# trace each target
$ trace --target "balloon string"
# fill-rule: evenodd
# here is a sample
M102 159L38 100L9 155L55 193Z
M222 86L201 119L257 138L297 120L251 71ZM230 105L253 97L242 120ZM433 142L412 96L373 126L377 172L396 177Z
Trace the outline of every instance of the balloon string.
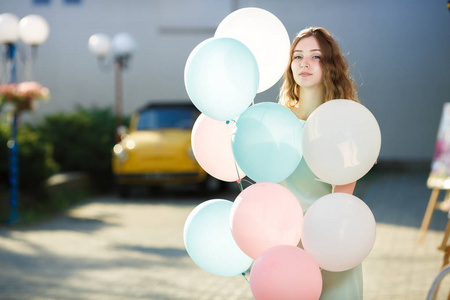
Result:
M240 181L238 181L238 183L241 193L243 190L242 182Z
M236 161L234 161L235 167L237 173L238 179L237 183L239 184L240 189L241 193L243 190L242 181L240 177Z
M243 190L242 181L240 177L239 172L236 161L234 160L235 169L237 174L238 178L237 182L240 188L241 193ZM226 123L227 125L232 121L236 123L237 122L233 119L229 120L227 120Z
M245 274L245 272L242 272L241 274L248 283L250 284L250 282L247 278Z

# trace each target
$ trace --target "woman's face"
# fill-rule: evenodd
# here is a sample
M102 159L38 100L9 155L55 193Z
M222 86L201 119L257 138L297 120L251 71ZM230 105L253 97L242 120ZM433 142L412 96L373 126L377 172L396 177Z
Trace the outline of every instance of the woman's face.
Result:
M320 62L321 55L321 51L318 43L315 37L311 36L310 37L302 38L297 44L292 55L291 69L295 82L300 86L305 88L318 86L322 83L323 77L323 73L322 68Z

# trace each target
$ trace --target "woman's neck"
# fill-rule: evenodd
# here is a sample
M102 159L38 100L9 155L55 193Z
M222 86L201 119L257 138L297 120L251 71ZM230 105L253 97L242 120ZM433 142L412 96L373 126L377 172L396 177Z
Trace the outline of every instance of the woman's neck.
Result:
M324 103L324 92L322 86L311 88L300 88L300 100L297 105L292 108L292 111L296 114L299 119L306 120L313 111L319 106Z

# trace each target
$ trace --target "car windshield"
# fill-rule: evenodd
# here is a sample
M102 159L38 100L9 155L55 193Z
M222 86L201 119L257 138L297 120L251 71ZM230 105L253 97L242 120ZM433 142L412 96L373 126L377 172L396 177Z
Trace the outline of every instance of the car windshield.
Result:
M151 130L167 128L172 128L191 129L198 115L198 111L193 107L177 107L156 107L147 109L140 112L139 120L137 126L137 130Z

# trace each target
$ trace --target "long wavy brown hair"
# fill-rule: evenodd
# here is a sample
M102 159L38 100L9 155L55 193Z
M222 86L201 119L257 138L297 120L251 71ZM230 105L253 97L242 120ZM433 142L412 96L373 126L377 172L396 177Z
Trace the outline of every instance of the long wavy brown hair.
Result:
M291 65L293 58L293 53L298 42L303 38L314 36L318 42L321 52L320 62L323 72L324 102L335 99L344 99L353 100L359 102L358 100L355 82L351 79L349 71L348 62L341 52L338 45L331 35L326 29L319 27L310 27L301 31L296 37L290 47L290 59L284 74L284 81L279 94L279 102L289 108L294 106L299 102L301 98L299 85L295 81L291 69Z

